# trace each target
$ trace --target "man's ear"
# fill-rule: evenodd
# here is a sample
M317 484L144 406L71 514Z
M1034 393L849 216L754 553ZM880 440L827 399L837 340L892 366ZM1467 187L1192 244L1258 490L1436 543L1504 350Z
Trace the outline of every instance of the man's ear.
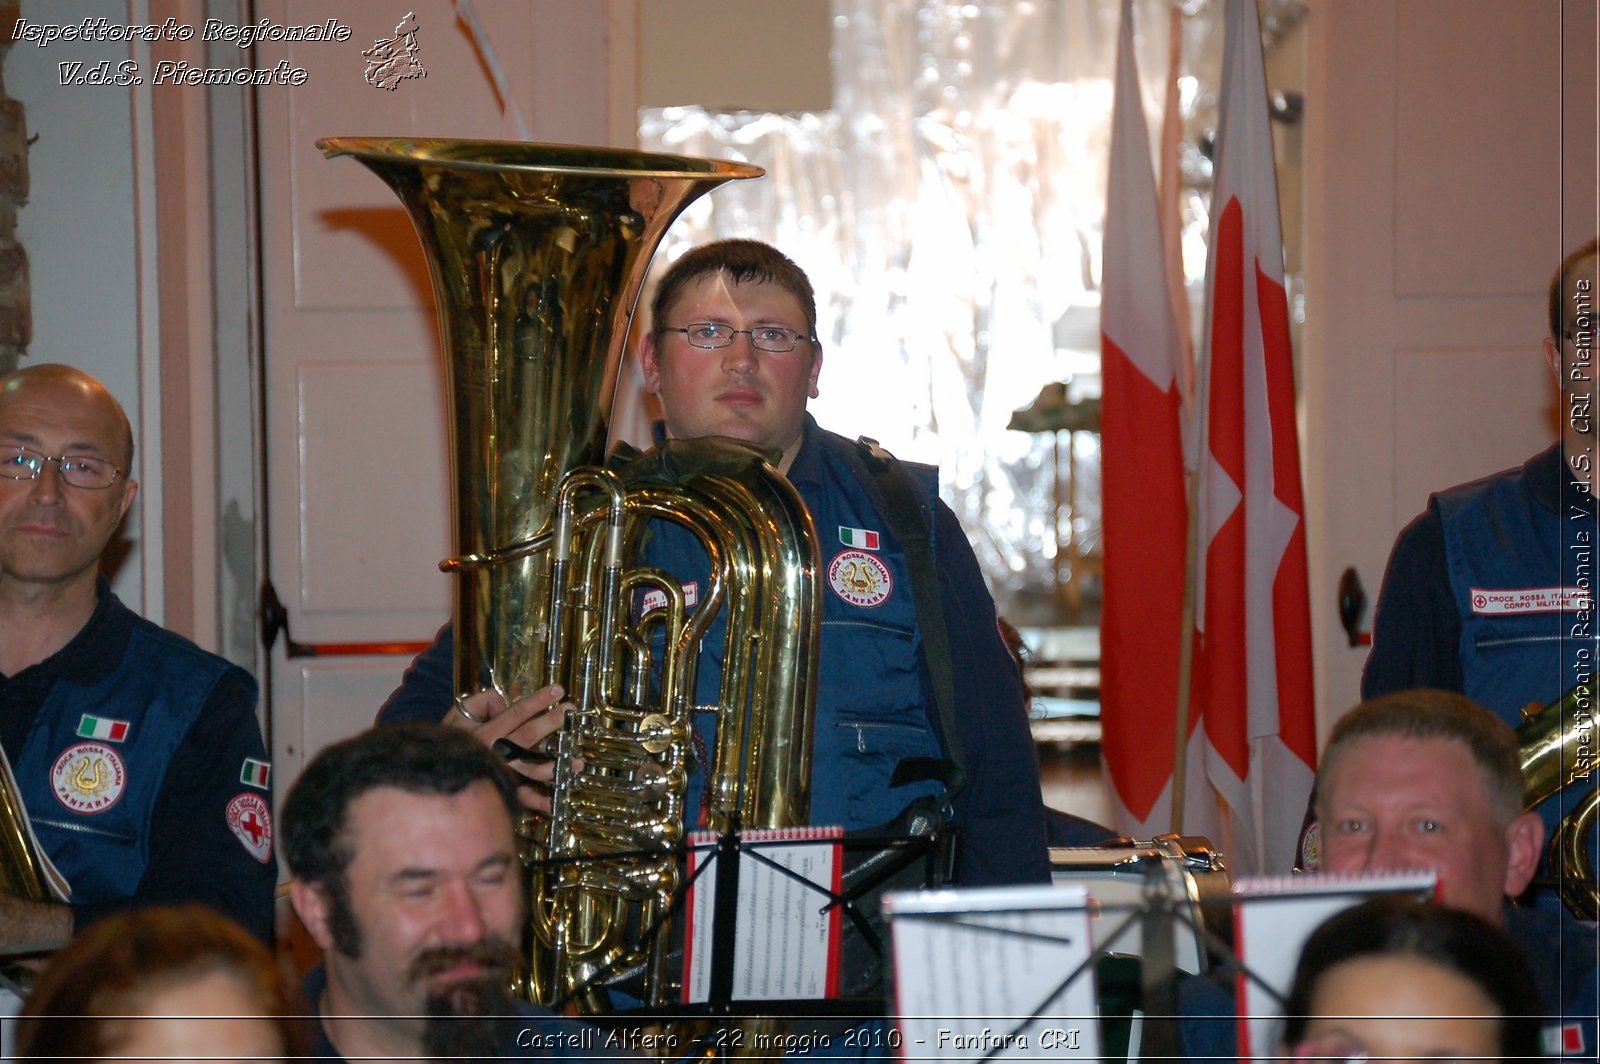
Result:
M1560 345L1559 339L1552 337L1547 337L1543 339L1542 347L1544 358L1556 379L1559 387L1562 383L1562 367Z
M1545 838L1545 826L1538 813L1528 812L1515 817L1506 828L1507 864L1504 887L1504 892L1507 896L1516 897L1524 891L1535 875L1543 849Z
M808 394L811 399L819 396L818 381L823 359L823 350L820 343L813 343L813 361L811 369Z
M326 953L333 950L333 938L330 927L331 904L325 890L319 885L309 884L300 879L293 879L290 888L290 900L298 916L315 943Z
M654 332L646 332L642 338L639 350L640 362L647 394L659 395L661 381L659 363L659 353Z
M127 513L138 494L139 486L137 481L127 480L124 485L123 497L118 517L119 522Z

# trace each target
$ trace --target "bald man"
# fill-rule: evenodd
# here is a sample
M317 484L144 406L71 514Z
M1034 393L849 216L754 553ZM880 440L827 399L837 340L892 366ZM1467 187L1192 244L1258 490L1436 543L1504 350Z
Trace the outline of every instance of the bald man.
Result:
M100 915L136 905L196 901L211 905L270 943L275 882L268 761L255 713L256 685L246 672L135 615L117 599L100 573L100 558L137 496L130 424L120 405L96 379L69 366L39 364L0 378L0 740L42 849L72 886L68 904L0 895L0 947L59 942Z

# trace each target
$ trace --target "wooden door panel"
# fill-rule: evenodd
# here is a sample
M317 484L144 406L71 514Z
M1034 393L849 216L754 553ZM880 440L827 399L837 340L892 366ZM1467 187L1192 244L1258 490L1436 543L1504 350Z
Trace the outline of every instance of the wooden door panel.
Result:
M1307 91L1307 275L1305 376L1308 435L1308 522L1320 716L1323 730L1356 701L1365 647L1350 647L1336 619L1340 574L1353 565L1374 598L1396 533L1421 510L1430 492L1518 464L1556 439L1552 380L1541 355L1548 280L1566 251L1596 230L1595 6L1591 0L1536 0L1515 4L1486 0L1321 0L1311 5Z
M517 123L501 105L484 59L473 47L449 0L420 0L403 8L268 0L258 5L258 15L282 24L320 22L332 13L353 29L350 42L262 43L257 63L269 68L281 59L306 71L305 83L258 93L265 344L269 570L296 641L310 644L428 640L449 613L450 583L436 566L450 551L445 412L432 291L414 232L398 200L383 182L352 158L325 159L314 142L329 136L396 136L519 139ZM580 0L476 0L475 5L509 81L509 94L527 114L561 114L563 139L607 143L608 55L590 52L577 74L563 62L559 81L539 64L567 40L605 41L611 5ZM406 665L405 656L288 659L280 642L273 656L272 707L277 780L285 790L307 758L327 742L364 729ZM414 11L423 77L399 82L392 91L366 84L362 50L392 33L407 9ZM573 115L601 118L578 130Z

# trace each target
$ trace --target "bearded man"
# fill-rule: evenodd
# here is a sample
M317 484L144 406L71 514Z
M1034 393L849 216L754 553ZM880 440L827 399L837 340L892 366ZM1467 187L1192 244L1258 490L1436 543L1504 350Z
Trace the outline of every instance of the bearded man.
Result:
M543 1056L574 1058L600 1053L606 1039L591 1029L511 998L508 990L524 906L513 823L522 810L516 783L499 758L465 732L428 724L407 724L370 731L324 749L298 779L283 809L283 847L292 875L291 902L325 959L306 979L305 995L319 1019L314 1057L333 1059L379 1058L398 1061Z

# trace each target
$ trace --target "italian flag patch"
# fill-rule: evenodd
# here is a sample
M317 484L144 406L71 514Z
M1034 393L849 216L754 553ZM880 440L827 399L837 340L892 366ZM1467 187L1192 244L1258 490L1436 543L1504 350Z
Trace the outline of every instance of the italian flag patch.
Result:
M871 530L839 526L839 536L841 543L847 546L862 549L875 551L879 549L879 533Z
M1546 1025L1541 1032L1544 1053L1548 1056L1555 1057L1582 1054L1585 1050L1582 1025L1575 1023L1569 1023L1561 1025Z
M83 714L76 734L80 737L121 743L126 737L129 729L129 722Z
M270 763L248 758L243 761L240 778L242 783L265 790L268 786L268 779L270 772Z

